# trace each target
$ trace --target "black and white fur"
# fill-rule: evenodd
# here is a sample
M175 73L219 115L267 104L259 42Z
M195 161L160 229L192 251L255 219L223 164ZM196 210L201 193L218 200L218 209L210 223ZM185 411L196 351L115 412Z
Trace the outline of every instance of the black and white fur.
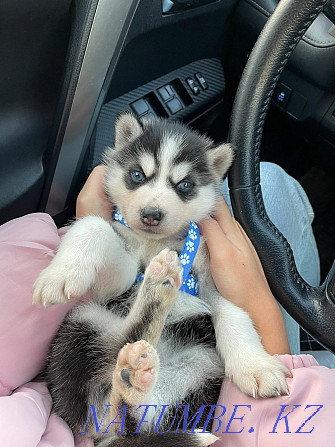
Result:
M47 306L66 302L93 289L97 301L77 306L68 316L60 328L51 349L48 366L48 380L56 412L67 421L75 433L81 431L89 415L89 405L94 404L101 421L107 404L113 405L108 421L112 420L122 405L127 404L127 435L117 435L112 427L106 435L97 434L91 421L85 431L95 438L98 446L157 446L206 446L217 439L211 434L156 434L153 430L160 411L150 413L145 434L133 436L132 431L142 416L134 410L140 405L170 405L172 409L179 404L190 404L195 412L202 404L212 405L216 403L218 387L225 374L244 392L255 397L275 396L286 392L285 369L278 359L266 353L247 313L220 296L210 276L206 245L202 238L193 266L199 285L199 298L179 291L182 270L176 253L181 251L184 241L180 239L191 221L199 222L214 211L220 194L220 181L233 161L233 148L227 144L215 146L211 140L178 123L161 120L139 122L132 114L126 113L117 118L115 146L104 154L107 171L105 181L107 197L121 210L131 229L112 221L108 222L97 216L88 216L75 223L65 235L54 259L40 275L34 285L34 302ZM133 285L137 274L145 269L145 278L141 285ZM160 427L169 426L169 414Z

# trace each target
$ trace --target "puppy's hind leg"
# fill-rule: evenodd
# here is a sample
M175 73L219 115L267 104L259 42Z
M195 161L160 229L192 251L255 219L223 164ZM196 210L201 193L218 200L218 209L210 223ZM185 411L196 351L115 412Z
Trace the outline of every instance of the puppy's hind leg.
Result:
M124 435L109 442L103 441L97 444L97 447L137 447L149 447L158 445L163 447L206 447L219 439L211 433L205 432L191 434L182 432L170 432L161 434L144 432L138 435L133 435L138 429L138 416L137 411L138 407L152 390L156 384L159 361L158 356L154 348L146 342L142 340L135 343L126 345L120 352L118 356L118 362L113 375L113 394L111 398L112 410L112 415L114 419L120 410L122 405L126 404L126 410L130 424L126 428Z
M126 404L126 410L130 417L131 422L123 435L117 435L117 439L109 440L102 440L97 443L97 447L147 447L159 445L163 447L205 447L215 442L218 438L210 433L197 433L193 434L172 432L161 434L153 433L133 434L138 429L134 427L134 422L138 421L139 415L136 411L139 405L150 398L158 378L159 358L154 347L158 342L165 324L165 320L175 301L182 282L182 270L176 253L166 249L151 261L145 272L144 280L133 307L128 315L126 336L130 343L126 344L119 352L116 367L113 374L111 401L114 416L116 416L122 405Z
M126 320L126 331L125 335L127 342L131 343L143 339L152 345L156 346L161 335L167 316L174 304L180 287L182 283L182 270L177 253L168 249L164 249L155 257L152 260L146 269L143 282L140 288L134 304Z
M110 400L116 409L121 401L132 407L137 407L143 399L149 395L154 387L157 380L159 365L159 359L155 349L162 332L166 318L176 299L178 291L182 283L182 269L176 252L165 249L154 258L145 271L144 280L134 304L126 320L126 327L124 338L128 343L119 351L116 367L113 374L112 394Z

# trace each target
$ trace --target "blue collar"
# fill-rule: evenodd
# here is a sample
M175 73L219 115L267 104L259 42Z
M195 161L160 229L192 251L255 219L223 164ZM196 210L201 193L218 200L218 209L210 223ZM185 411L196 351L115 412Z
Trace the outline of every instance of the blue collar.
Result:
M197 225L193 222L191 222L187 233L185 242L182 250L179 256L180 263L183 267L183 282L180 290L190 294L194 296L198 296L198 284L196 279L194 275L190 273L191 268L199 246L200 240L200 233ZM119 210L116 210L113 214L113 219L119 222L125 226L130 228L126 221ZM139 282L143 280L144 273L140 273L135 280Z

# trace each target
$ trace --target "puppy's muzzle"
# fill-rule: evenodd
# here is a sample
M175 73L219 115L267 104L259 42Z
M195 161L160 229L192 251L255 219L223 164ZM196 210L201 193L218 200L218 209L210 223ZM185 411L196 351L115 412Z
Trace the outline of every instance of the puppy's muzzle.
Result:
M142 209L141 214L141 220L145 225L152 226L158 226L163 218L163 213L158 209L149 207L147 208Z

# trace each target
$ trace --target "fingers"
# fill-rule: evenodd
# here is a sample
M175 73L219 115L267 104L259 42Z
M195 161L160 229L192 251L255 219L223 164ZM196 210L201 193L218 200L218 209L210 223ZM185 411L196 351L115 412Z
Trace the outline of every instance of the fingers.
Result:
M83 191L89 190L90 191L95 193L99 195L99 196L104 195L104 178L106 171L106 166L100 165L94 168L88 178L82 190Z
M250 240L245 232L243 228L235 219L231 214L228 206L225 200L221 200L218 205L215 215L215 219L228 239L237 246L246 243L251 250L255 253L256 252Z
M98 215L107 220L111 220L112 205L107 199L105 194L104 179L106 172L106 167L101 165L95 167L88 178L77 198L76 215L77 219L89 215Z
M224 200L221 200L218 205L214 218L204 220L200 225L201 232L205 237L207 246L212 256L221 253L223 249L227 251L230 249L240 250L245 253L249 253L257 264L258 269L262 271L262 275L264 275L257 253L250 240L242 227L234 218L231 214L228 206Z
M236 232L235 224L235 220L232 216L230 212L229 208L224 199L222 199L218 205L215 213L214 218L209 218L202 221L199 225L201 232L205 236L208 247L210 251L215 246L215 241L223 243L227 242L227 238L228 234L235 230Z
M227 232L235 227L235 220L231 214L230 210L225 200L223 198L218 204L218 205L216 209L215 216L214 216L217 221L222 229L226 232Z
M223 198L219 203L216 210L214 217L221 229L225 235L234 245L239 246L241 242L241 236L240 227L235 219L232 215L228 206Z
M212 218L208 218L199 223L199 227L202 234L205 238L207 246L211 256L218 251L222 252L227 246L229 242L219 224L216 220Z

